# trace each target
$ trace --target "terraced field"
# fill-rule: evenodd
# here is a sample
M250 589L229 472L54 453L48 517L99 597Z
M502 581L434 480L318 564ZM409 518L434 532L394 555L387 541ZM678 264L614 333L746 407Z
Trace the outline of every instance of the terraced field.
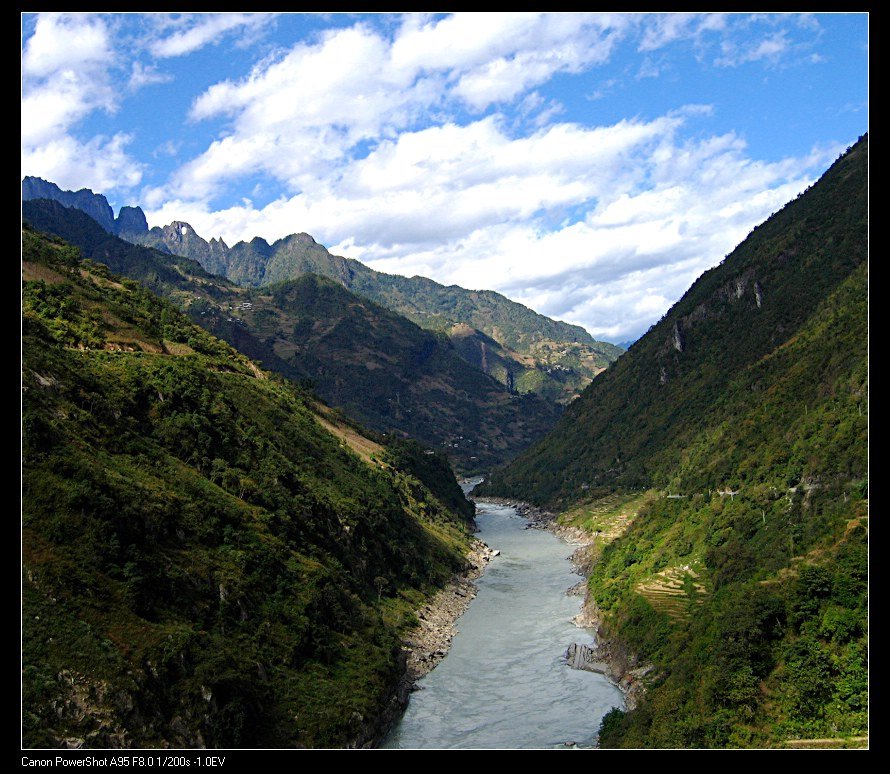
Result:
M671 620L676 622L688 620L695 606L703 604L708 593L704 585L698 581L699 575L687 565L664 569L635 587L635 591L640 594L657 610L666 614Z
M653 489L641 493L623 494L614 494L594 500L587 501L578 505L560 516L559 521L561 525L579 528L594 536L596 545L602 547L610 543L626 531L642 507L657 496Z

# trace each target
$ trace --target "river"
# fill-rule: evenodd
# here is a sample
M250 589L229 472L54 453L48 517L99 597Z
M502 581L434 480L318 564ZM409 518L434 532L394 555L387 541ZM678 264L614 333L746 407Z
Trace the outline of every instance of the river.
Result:
M593 635L573 625L570 619L579 611L582 598L565 594L567 589L579 581L567 559L572 547L548 532L525 528L527 522L511 507L477 501L478 536L501 555L494 557L477 583L478 594L457 624L458 632L446 657L433 671L420 680L403 717L397 722L383 746L389 748L540 748L593 747L601 717L613 707L624 707L623 694L602 675L571 669L561 657L570 642L593 644Z

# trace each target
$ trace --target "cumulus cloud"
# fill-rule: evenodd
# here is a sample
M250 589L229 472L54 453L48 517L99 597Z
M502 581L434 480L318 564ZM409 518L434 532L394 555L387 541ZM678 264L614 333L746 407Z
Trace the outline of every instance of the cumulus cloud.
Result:
M712 14L475 14L409 14L385 25L366 19L332 28L256 59L251 71L213 83L194 96L188 111L189 136L151 142L155 158L183 157L166 182L143 189L140 199L153 226L186 219L206 238L222 236L229 244L258 235L270 240L306 230L337 253L357 258L382 271L430 276L441 282L498 290L551 316L581 324L598 337L619 341L639 335L707 268L720 260L755 225L812 181L840 148L825 147L807 156L765 163L752 159L740 135L707 131L711 105L686 105L662 114L576 123L563 117L579 115L569 96L557 100L547 83L556 77L592 72L613 58L619 45L638 59L599 84L587 77L582 86L590 101L646 75L657 79L674 66L674 50L693 51L701 66L771 65L794 53L814 54L799 41L819 32L809 19ZM128 155L133 133L124 131L79 141L72 130L90 112L117 108L108 68L116 57L103 16L41 16L23 54L23 166L64 186L106 191L140 184L141 168ZM272 15L215 14L152 18L145 50L174 70L172 61L218 42L264 33ZM119 65L119 84L136 90L168 78L150 62ZM194 137L208 138L195 153Z
M95 136L84 142L76 139L72 133L73 126L95 110L114 112L118 101L108 71L115 57L106 23L102 17L89 15L43 14L38 17L34 33L29 39L22 56L22 122L21 131L22 173L50 177L57 183L104 190L135 185L141 178L141 166L126 154L125 147L132 138L128 133L116 133L113 137Z
M29 40L22 58L23 91L22 106L22 142L31 147L64 133L67 128L95 109L114 110L114 94L105 70L112 55L107 32L103 21L89 17L46 14L38 18L34 34Z
M128 189L138 185L142 177L142 169L127 153L126 148L132 141L132 137L124 133L117 133L111 137L97 136L86 142L80 142L68 135L63 134L39 145L23 149L22 158L23 173L48 179L65 189L77 190L86 187L98 192L105 192L117 189Z
M680 131L687 122L712 113L711 105L689 105L650 120L628 119L599 127L553 122L561 107L534 90L556 74L586 70L608 59L615 43L634 34L647 57L681 40L719 42L723 66L778 59L789 41L769 18L769 35L741 45L733 29L753 22L736 16L685 14L642 16L527 13L407 17L391 37L365 24L334 30L257 65L246 78L216 83L196 98L189 114L194 122L218 117L230 121L228 131L178 172L169 188L152 191L153 223L186 217L203 234L224 237L228 243L260 234L271 240L302 229L347 255L387 272L432 276L441 282L496 289L552 316L584 325L596 335L617 340L638 336L701 272L721 259L757 223L806 186L836 149L807 158L764 163L748 158L744 142L732 133L684 142ZM287 192L260 209L249 201L217 211L208 202L220 185L259 170L278 180ZM511 100L524 124L492 109ZM459 107L488 114L463 123L456 118Z
M303 187L306 176L315 176L347 157L358 142L392 136L411 127L430 110L461 106L480 112L494 103L514 100L559 72L575 72L607 59L614 44L632 24L628 17L597 14L485 14L471 13L432 19L410 15L391 38L365 24L327 32L318 43L297 45L280 57L257 65L247 77L237 81L227 80L211 86L194 101L189 117L195 121L222 117L231 119L233 128L191 163L180 170L170 186L173 196L207 196L217 185L257 167L294 188ZM554 116L561 108L551 103L545 110Z
M257 64L245 78L221 80L196 97L189 112L191 121L228 120L227 128L198 156L179 169L168 185L171 198L207 198L241 176L258 173L270 175L291 191L302 190L320 175L337 175L340 166L349 163L358 144L379 142L416 128L436 110L441 117L436 123L447 123L463 108L480 114L507 103L526 105L534 89L560 73L579 73L609 60L617 43L634 34L639 40L639 51L654 52L680 40L722 35L721 65L777 59L787 47L787 39L769 20L770 36L747 48L733 38L734 30L752 23L746 17L717 14L625 14L470 13L445 16L411 14L392 32L361 22L350 27L328 30L312 43L302 42ZM538 113L527 116L527 126L544 126L562 111L560 103L539 101ZM208 19L192 29L204 32L218 24L234 25L241 15L225 15ZM658 76L663 68L650 58L640 71L641 76Z
M108 33L104 22L99 18L81 15L43 14L38 19L34 34L29 40L22 58L22 69L24 77L43 78L61 72L79 69L93 70L108 60L112 54Z
M583 325L596 336L612 340L636 337L670 305L700 273L719 261L757 224L813 181L813 175L841 149L832 147L814 151L810 156L766 163L747 158L744 141L732 134L687 141L680 139L683 123L710 110L710 106L694 105L650 121L622 121L598 128L557 123L525 137L510 137L496 115L463 126L453 123L402 134L380 144L364 158L346 165L335 180L327 179L292 197L283 196L259 210L248 203L216 212L204 204L178 200L148 213L152 224L185 218L204 236L223 236L229 244L261 233L269 240L297 231L308 231L338 254L349 255L387 273L432 276L442 283L497 290L551 316Z

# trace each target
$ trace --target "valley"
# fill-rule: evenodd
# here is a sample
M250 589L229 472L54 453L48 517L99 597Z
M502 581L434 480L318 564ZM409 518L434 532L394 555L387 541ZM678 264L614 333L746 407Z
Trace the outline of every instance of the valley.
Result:
M834 740L825 744L861 746L868 729L868 136L846 151L816 184L762 224L717 267L705 273L657 324L572 404L553 432L480 486L479 495L519 498L559 514L559 523L591 534L585 618L597 631L598 653L618 680L645 672L643 698L634 708L613 710L603 719L599 741L601 747L758 747L807 746L807 740Z
M194 260L208 271L243 287L258 288L298 279L309 274L328 278L346 289L408 319L423 328L449 337L458 355L516 393L533 393L555 403L566 404L624 351L613 344L594 340L583 328L547 318L495 292L469 290L453 285L447 287L423 277L402 277L378 272L355 260L333 255L306 233L292 234L270 244L260 237L228 247L220 237L205 241L189 223L178 221L149 230L140 207L125 207L116 221L105 197L87 190L69 192L38 178L25 178L22 197L27 201L45 198L85 212L99 222L103 229L128 241Z
M22 233L24 262L23 463L23 743L31 747L197 747L364 746L379 738L405 701L399 634L413 624L414 608L464 567L473 515L445 459L408 442L379 443L319 405L313 395L254 364L133 281L118 277L101 265L81 260L76 248L26 229Z
M205 242L181 221L157 232L131 207L115 218L94 196L28 183L36 197L23 202L23 740L33 747L354 747L574 747L679 748L865 746L868 742L868 421L868 138L865 134L811 187L757 227L722 263L707 272L621 357L584 334L493 294L385 275L332 255L305 233L270 244ZM576 540L584 604L564 593L572 582L564 544L529 529L526 520ZM574 640L605 675L570 669L561 654ZM435 668L408 703L416 652ZM411 639L424 619L438 620L435 644L420 646ZM454 474L486 476L469 502ZM445 612L433 604L443 586L453 590ZM450 651L449 620L462 612ZM570 616L593 632L571 628Z

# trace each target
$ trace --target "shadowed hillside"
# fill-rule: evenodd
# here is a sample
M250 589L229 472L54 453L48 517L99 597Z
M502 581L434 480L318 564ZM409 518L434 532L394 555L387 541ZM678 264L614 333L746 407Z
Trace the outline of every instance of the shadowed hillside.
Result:
M430 332L329 280L311 275L254 291L207 273L196 261L128 243L106 232L84 213L48 200L24 201L24 216L34 227L75 243L85 254L170 299L198 323L251 358L292 379L307 383L332 405L379 432L408 436L445 453L463 473L485 470L509 460L552 427L561 412L557 406L535 395L517 395L461 358L447 337Z

